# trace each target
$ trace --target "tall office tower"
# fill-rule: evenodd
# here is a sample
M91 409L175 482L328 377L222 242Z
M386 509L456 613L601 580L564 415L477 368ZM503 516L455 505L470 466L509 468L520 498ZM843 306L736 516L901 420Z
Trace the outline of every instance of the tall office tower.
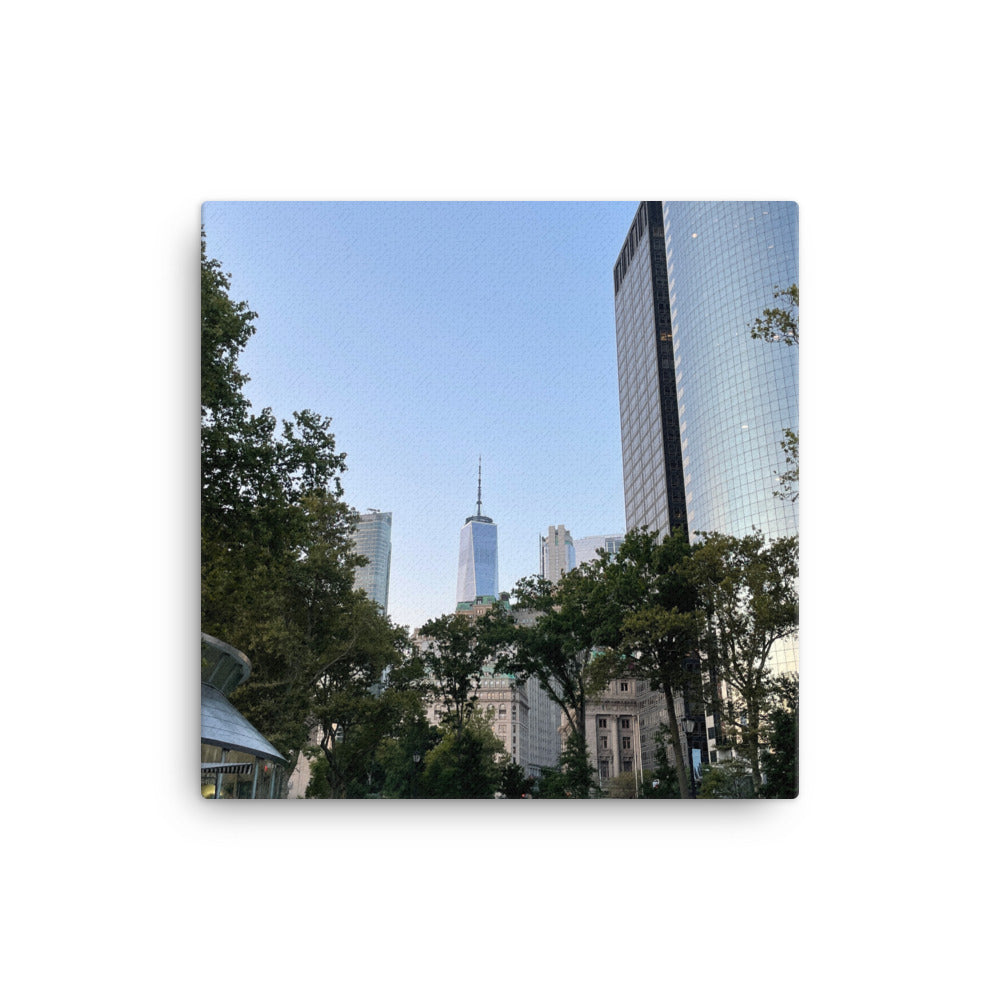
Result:
M772 537L797 530L797 505L774 498L776 474L786 467L780 445L785 427L797 430L797 350L750 339L750 323L775 303L774 292L797 282L797 207L794 203L708 202L642 202L614 267L615 306L627 529L643 525L657 530L716 531L741 536L756 527ZM797 670L797 642L786 642L772 653L772 670ZM700 727L695 739L715 759L713 718L709 717L703 740Z
M549 525L547 536L539 536L540 567L539 575L555 584L561 576L575 567L576 563L574 543L571 535L563 525L555 526Z
M615 305L625 500L626 528L646 526L652 529L688 530L678 402L668 286L668 264L664 242L664 224L661 206L654 202L642 202L639 207L614 268Z
M599 550L604 549L612 556L616 556L624 539L624 534L613 534L611 535L604 535L586 536L577 540L575 544L575 550L578 566L582 565L597 558Z
M467 517L461 530L460 539L457 603L475 602L477 597L499 598L498 571L497 526L490 517L482 515L481 484L481 462L480 458L476 514Z
M362 590L381 607L384 615L387 611L387 607L391 554L391 513L372 510L361 516L354 532L354 543L356 551L367 558L369 563L355 569L355 588Z
M798 431L798 348L750 339L749 324L775 303L774 292L798 283L798 209L794 202L664 202L664 245L670 272L670 304L689 527L691 531L715 531L742 537L756 527L771 538L798 533L798 505L775 497L776 477L787 465L781 447L785 427Z

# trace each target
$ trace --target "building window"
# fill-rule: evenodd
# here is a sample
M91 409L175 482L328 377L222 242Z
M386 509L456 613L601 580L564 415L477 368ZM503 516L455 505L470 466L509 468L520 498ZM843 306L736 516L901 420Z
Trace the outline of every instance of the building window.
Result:
M601 736L601 749L608 749L609 743L607 736Z
M631 720L628 718L624 718L620 720L620 725L622 729L630 729Z
M607 728L607 718L599 718L598 721L598 728Z
M716 739L716 731L715 727L709 727L707 731L707 735L708 739Z
M622 738L622 749L631 749L631 736L626 736Z
M633 768L633 762L630 758L622 761L622 772L631 772Z
M600 777L605 779L609 777L609 763L606 761L600 761L599 764L600 773Z
M629 688L629 683L624 681L620 683L620 692L628 692Z

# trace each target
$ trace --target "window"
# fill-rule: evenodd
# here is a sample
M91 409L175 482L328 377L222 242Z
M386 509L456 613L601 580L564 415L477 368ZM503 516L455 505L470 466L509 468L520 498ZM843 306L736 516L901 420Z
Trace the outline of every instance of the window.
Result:
M598 718L598 728L607 728L607 718Z
M599 739L601 739L601 749L608 749L609 741L607 736L603 736Z
M622 749L631 749L631 736L626 736L622 738Z
M629 688L629 683L624 681L620 683L620 692L628 692Z
M707 731L707 735L708 739L716 739L716 731L715 727L709 727Z
M622 761L622 772L631 772L633 768L633 762L630 758Z
M628 718L624 718L620 720L620 725L622 729L630 729L631 720Z

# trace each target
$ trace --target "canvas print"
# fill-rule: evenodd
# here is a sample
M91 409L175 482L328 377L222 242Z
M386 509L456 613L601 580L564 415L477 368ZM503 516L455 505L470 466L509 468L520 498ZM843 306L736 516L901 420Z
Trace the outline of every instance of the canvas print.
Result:
M208 202L203 205L201 240L201 792L204 798L344 799L785 799L798 795L798 207L794 202L646 201L636 202Z

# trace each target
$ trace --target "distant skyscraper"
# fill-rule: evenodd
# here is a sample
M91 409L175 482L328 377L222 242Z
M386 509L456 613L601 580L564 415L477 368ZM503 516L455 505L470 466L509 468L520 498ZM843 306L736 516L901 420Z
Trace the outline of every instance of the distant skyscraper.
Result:
M574 543L571 535L563 525L555 526L549 525L547 536L539 536L540 562L539 575L556 584L561 576L576 566Z
M382 608L383 613L387 613L391 552L391 527L392 515L388 512L372 511L361 516L354 533L354 544L357 552L369 560L367 565L355 569L355 588L363 591Z
M596 558L600 549L604 549L612 556L616 556L624 538L623 534L586 536L575 541L575 550L578 567Z
M460 539L457 603L474 602L477 597L499 597L498 570L497 526L489 517L482 515L481 482L481 463L480 459L476 514L467 517L461 530Z

